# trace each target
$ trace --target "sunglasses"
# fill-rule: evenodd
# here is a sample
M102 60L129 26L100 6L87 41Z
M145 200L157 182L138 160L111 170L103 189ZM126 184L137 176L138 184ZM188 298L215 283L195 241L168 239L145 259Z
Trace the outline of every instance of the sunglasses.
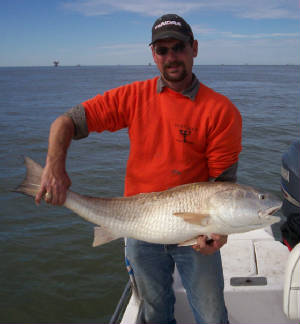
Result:
M155 46L155 48L154 49L156 54L162 56L166 55L169 51L170 50L172 50L174 54L179 54L183 53L186 47L185 43L181 42L178 43L177 43L172 47L170 48L162 46Z

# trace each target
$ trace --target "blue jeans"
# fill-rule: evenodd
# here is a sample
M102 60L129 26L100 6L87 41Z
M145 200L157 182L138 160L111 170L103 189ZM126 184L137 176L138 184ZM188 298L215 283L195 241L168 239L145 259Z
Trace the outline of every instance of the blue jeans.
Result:
M139 324L143 323L162 324L175 324L174 311L175 296L172 287L175 262L183 284L196 321L196 323L209 324L228 323L227 311L225 306L223 293L224 287L222 266L220 254L219 252L209 256L202 255L191 247L179 247L176 245L168 245L154 244L127 238L126 255L132 267L139 295L142 300L142 306L139 318Z

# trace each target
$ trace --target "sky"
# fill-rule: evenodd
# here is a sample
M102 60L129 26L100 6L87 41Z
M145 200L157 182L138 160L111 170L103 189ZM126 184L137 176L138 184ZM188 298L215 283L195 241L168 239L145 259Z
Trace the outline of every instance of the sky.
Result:
M156 19L165 13L175 13L181 16L190 24L199 43L199 52L194 64L300 64L300 37L299 0L175 0L0 0L0 66L50 66L57 59L63 66L86 65L142 65L154 62L148 45L151 39L151 28Z

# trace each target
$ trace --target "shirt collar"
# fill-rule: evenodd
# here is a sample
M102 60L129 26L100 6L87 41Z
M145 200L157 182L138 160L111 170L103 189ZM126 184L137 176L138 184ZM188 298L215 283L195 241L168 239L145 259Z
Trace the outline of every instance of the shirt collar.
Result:
M192 83L190 87L181 92L182 95L194 101L198 92L200 85L200 83L196 76L193 73L193 76ZM157 93L161 93L166 86L167 88L167 85L164 80L160 77L157 82Z

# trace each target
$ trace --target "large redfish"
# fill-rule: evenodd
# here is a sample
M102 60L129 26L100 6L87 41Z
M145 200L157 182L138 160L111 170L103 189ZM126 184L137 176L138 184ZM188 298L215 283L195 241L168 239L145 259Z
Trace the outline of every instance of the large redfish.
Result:
M183 244L190 242L199 235L206 234L227 234L245 232L267 226L279 221L279 217L272 216L281 206L281 201L271 194L262 192L251 187L227 182L204 182L183 185L161 192L139 194L131 197L99 198L90 197L73 192L69 190L64 205L88 221L101 226L96 227L94 245L100 245L121 237L129 237L153 243L168 244ZM29 158L24 158L27 169L26 178L16 191L35 197L39 189L42 167Z

